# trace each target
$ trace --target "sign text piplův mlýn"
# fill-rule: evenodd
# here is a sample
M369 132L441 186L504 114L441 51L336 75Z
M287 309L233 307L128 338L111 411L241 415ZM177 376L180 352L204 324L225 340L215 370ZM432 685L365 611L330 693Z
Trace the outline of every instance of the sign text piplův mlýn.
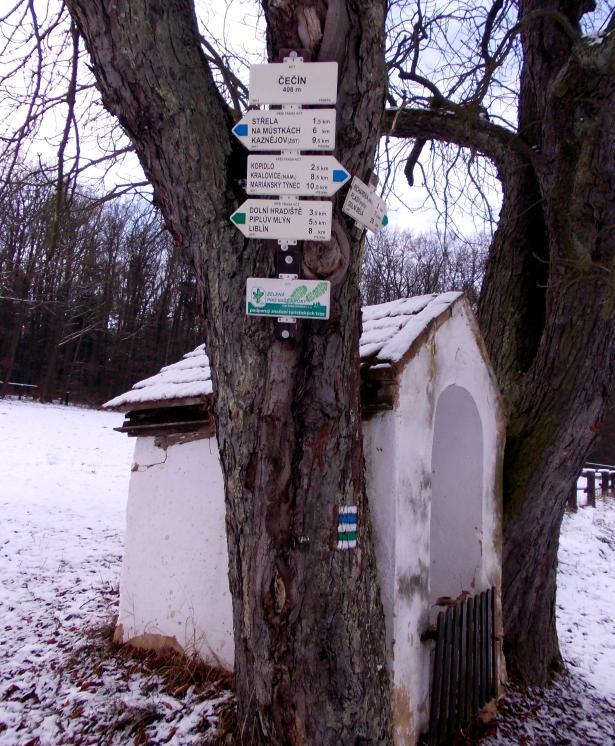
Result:
M302 200L248 199L232 214L230 219L247 238L291 240L329 241L331 236L332 203L328 201Z

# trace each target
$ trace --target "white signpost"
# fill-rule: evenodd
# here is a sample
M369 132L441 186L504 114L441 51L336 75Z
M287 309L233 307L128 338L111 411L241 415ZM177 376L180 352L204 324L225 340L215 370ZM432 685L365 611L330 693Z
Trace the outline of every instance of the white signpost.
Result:
M248 199L229 218L247 238L291 240L327 241L331 238L332 203L327 201L304 200Z
M265 155L249 155L248 160L247 183L247 194L258 195L284 194L299 196L331 196L350 179L350 175L332 155L317 156L285 155L281 156Z
M253 316L272 316L277 319L276 337L287 341L296 337L296 318L329 319L330 282L298 279L301 257L289 251L289 243L299 241L329 241L331 237L332 205L330 201L302 199L298 197L331 197L350 179L350 173L331 155L301 155L299 151L331 151L335 149L335 110L322 108L302 109L302 105L328 105L336 103L338 66L335 62L305 63L292 51L284 62L250 66L249 101L251 105L281 106L282 109L251 110L234 126L232 132L248 150L259 152L249 156L246 190L249 195L276 196L280 199L248 199L229 218L246 237L258 239L277 239L280 245L276 257L279 277L275 279L248 278L246 289L246 314ZM360 224L377 231L387 222L385 203L359 180L354 178L352 189L342 209Z
M249 151L303 150L322 151L331 151L335 149L335 135L336 113L334 109L286 109L282 110L251 110L233 127L232 132Z
M248 278L246 288L246 314L254 316L266 316L293 318L329 319L330 310L330 283L326 281L297 279L278 279Z
M350 190L348 192L342 208L343 212L351 217L362 226L374 232L378 232L388 224L388 217L386 213L387 207L385 202L373 191L357 177L353 177Z
M249 104L254 105L269 104L273 105L298 104L335 104L337 96L337 78L338 66L336 62L327 62L305 63L301 61L290 60L280 63L250 65Z

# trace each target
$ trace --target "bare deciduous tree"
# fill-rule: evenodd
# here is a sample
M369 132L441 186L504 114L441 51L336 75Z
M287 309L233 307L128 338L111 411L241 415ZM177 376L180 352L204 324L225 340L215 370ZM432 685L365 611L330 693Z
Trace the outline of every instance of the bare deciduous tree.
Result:
M333 239L329 244L304 247L304 263L312 275L334 280L332 319L327 324L303 324L296 346L274 341L271 323L244 317L243 305L246 277L273 275L273 253L266 243L245 240L229 221L229 215L244 201L245 153L232 135L233 112L217 90L208 60L203 51L191 1L127 0L123 4L74 0L68 4L87 46L105 105L117 116L132 140L169 227L194 264L205 305L207 340L216 392L216 424L226 489L230 576L234 612L235 660L239 717L245 737L265 743L373 743L389 741L389 698L383 621L364 485L358 376L360 244L350 222L341 214L339 198L334 201ZM283 49L307 49L313 60L338 60L338 159L364 180L373 164L385 94L384 44L385 2L342 2L264 2L269 57L275 60ZM359 506L358 551L343 553L331 549L335 505Z
M425 142L438 141L490 160L501 183L504 205L491 247L479 307L480 322L505 398L509 419L504 478L504 538L503 605L506 650L510 666L527 681L544 682L561 663L555 626L555 587L559 530L569 489L603 417L614 378L613 272L615 257L615 201L610 197L615 181L615 17L609 3L603 3L596 15L598 30L584 37L596 4L582 0L499 0L483 4L450 3L440 15L429 5L399 3L396 10L414 15L400 22L393 66L400 105L385 112L386 135L413 141L406 172L413 174ZM423 56L435 47L446 52L451 64L425 72Z
M367 238L360 282L363 303L369 305L390 301L398 298L459 289L464 292L472 304L476 306L482 281L489 242L487 238L478 236L466 241L451 238L445 245L437 234L416 235L408 231L398 231L389 229Z
M9 380L38 386L38 394L45 400L70 390L72 399L99 403L182 354L202 340L194 301L195 282L153 207L142 200L96 204L78 191L68 193L66 205L58 217L56 213L56 186L48 182L42 173L14 169L11 181L6 183L0 201L0 370L0 396L9 390Z

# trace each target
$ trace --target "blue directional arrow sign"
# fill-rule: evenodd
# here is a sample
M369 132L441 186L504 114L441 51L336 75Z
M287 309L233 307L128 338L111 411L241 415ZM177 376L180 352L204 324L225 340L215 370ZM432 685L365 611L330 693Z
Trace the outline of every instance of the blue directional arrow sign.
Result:
M246 123L240 122L232 130L235 135L239 138L243 138L248 136L249 132L249 125Z
M233 127L232 132L248 150L264 152L291 150L302 151L333 151L335 147L336 113L335 109L288 109L284 110L251 110Z
M350 175L332 155L312 155L308 156L294 155L283 155L253 154L248 157L247 183L246 192L251 195L327 196L332 196L350 179Z

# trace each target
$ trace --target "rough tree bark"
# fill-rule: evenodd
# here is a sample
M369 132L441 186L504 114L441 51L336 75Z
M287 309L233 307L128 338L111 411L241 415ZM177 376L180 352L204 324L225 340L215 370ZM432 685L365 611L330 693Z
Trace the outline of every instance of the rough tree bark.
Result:
M249 276L274 276L272 251L263 243L245 240L227 219L245 198L240 182L245 176L245 154L230 135L232 118L217 90L201 48L192 3L188 0L68 0L68 6L85 40L105 105L118 118L132 140L171 232L192 260L201 290L216 395L215 414L226 489L231 592L233 597L239 722L244 740L265 743L387 743L390 739L388 678L385 657L383 615L379 597L364 487L358 373L360 244L335 200L333 238L329 245L303 246L306 273L334 281L332 319L326 323L302 323L296 345L274 342L272 322L244 317L245 280ZM270 60L284 48L308 48L314 60L337 60L340 66L337 158L353 173L365 178L373 162L384 99L384 0L275 0L263 0ZM334 506L346 504L359 506L358 550L347 552L332 551Z
M468 108L442 114L437 111L404 110L386 115L393 136L432 138L474 148L491 158L498 170L503 190L503 208L490 252L480 305L480 322L505 400L509 419L504 471L504 526L503 611L506 650L509 667L527 682L544 683L561 664L555 624L556 569L559 531L569 490L593 441L615 383L615 327L613 314L615 251L615 23L599 41L581 38L578 21L593 5L582 0L522 0L519 11L523 56L517 133L492 124Z

